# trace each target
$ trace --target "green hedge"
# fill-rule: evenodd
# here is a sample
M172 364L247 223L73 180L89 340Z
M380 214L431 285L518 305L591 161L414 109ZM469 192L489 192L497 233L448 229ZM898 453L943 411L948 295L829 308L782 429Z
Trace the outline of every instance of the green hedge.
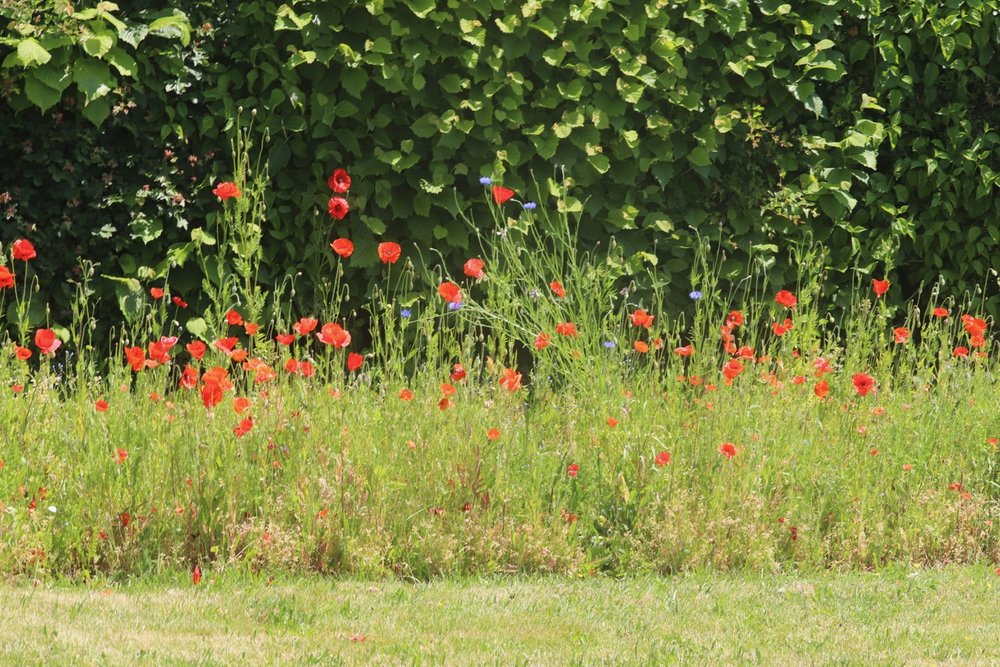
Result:
M635 274L655 263L655 279L671 286L680 305L687 295L696 236L719 240L729 278L745 274L751 254L777 285L792 284L789 251L813 242L827 246L831 302L844 307L850 281L887 274L900 297L943 275L952 294L983 284L1000 247L997 188L1000 85L996 68L1000 2L882 2L746 0L582 0L570 3L545 0L382 0L331 2L177 2L175 10L136 2L121 10L109 2L83 20L50 10L25 21L24 0L0 11L4 21L0 142L10 157L0 165L0 190L11 194L2 240L27 233L42 248L72 248L38 265L57 279L69 274L75 251L100 262L99 273L149 280L170 268L172 284L194 292L199 280L193 265L176 266L190 249L192 229L210 223L216 208L208 186L228 173L228 119L255 108L254 126L267 143L272 186L263 281L274 283L301 271L297 293L304 309L325 298L332 262L328 241L345 233L357 244L348 275L359 297L380 274L374 246L384 238L436 248L458 263L469 251L470 233L455 213L483 201L479 176L488 175L547 207L563 175L571 187L567 205L588 244L616 236ZM336 226L325 213L326 175L337 166L347 166L354 180L351 215ZM67 304L59 280L44 280L56 304ZM996 282L988 278L988 309L998 312ZM104 280L96 288L107 297L122 284Z

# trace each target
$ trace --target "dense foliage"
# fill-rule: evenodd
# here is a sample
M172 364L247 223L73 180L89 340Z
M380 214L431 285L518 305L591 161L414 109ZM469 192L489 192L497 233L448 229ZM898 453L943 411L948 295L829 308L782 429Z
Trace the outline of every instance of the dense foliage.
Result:
M727 278L740 278L751 264L780 285L795 280L788 257L794 248L818 242L828 249L830 302L842 307L856 268L886 274L905 297L942 274L953 294L986 283L991 313L999 303L989 270L1000 245L997 197L999 80L992 66L1000 34L998 2L756 1L583 0L579 2L476 0L377 0L341 2L235 2L98 3L68 13L69 3L17 0L0 8L0 113L2 241L22 236L72 252L44 258L36 268L50 277L72 276L77 254L99 263L93 288L108 306L126 308L140 287L168 273L178 292L194 292L203 276L190 257L215 223L210 186L231 174L228 129L241 106L265 149L271 187L260 282L273 286L298 273L295 298L307 308L328 295L332 237L349 236L357 247L346 276L357 303L378 277L376 244L386 238L460 257L475 239L457 214L482 196L478 178L488 176L543 204L568 185L565 208L582 219L581 234L587 245L615 236L624 251L623 275L656 265L655 278L679 303L687 297L696 236L718 239ZM325 177L335 166L348 166L354 179L351 214L334 228L325 211ZM72 291L65 281L45 279L55 320L67 320Z

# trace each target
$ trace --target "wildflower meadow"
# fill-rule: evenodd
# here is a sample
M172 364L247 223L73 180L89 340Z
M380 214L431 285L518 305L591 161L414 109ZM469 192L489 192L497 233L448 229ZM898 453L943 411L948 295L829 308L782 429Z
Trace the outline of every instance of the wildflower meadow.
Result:
M62 328L11 327L1 370L9 380L1 399L0 562L5 572L76 579L188 571L196 581L210 571L280 572L425 579L446 575L675 573L700 569L872 569L894 562L928 566L1000 560L997 520L1000 458L992 334L973 297L931 290L925 305L889 302L882 276L860 276L849 311L841 320L823 317L821 247L802 254L796 283L775 285L751 265L739 290L718 289L713 243L707 239L687 286L691 308L672 311L658 291L637 294L615 274L615 242L580 253L571 220L483 177L484 202L466 217L481 244L463 265L417 270L409 249L388 238L378 243L383 285L368 297L365 332L357 329L361 313L341 311L346 286L336 286L323 310L295 313L257 283L265 182L251 173L245 149L232 176L212 189L222 214L204 263L210 308L181 328L176 318L194 295L174 293L168 280L145 285L136 323L118 328L107 352L88 345L92 329L84 273L73 321ZM6 249L3 296L20 315L32 307L32 263L49 250L19 238ZM337 222L350 213L350 172L336 167L329 177L328 215ZM337 276L353 254L351 240L336 236L327 248Z

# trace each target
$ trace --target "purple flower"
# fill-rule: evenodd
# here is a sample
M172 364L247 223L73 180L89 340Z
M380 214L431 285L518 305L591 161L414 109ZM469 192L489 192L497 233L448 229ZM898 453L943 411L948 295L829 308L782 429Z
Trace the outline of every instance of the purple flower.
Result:
M479 179L479 182L484 186L490 186L493 182L491 178L487 176L484 176Z

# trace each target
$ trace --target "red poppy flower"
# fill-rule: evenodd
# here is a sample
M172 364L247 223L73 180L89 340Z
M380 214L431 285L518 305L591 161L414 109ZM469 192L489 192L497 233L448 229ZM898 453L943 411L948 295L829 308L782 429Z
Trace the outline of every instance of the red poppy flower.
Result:
M821 379L814 387L814 392L817 397L821 398L825 398L829 393L829 385L827 380Z
M346 238L338 238L330 244L331 249L338 255L343 258L349 258L353 253L354 249L354 245L352 241Z
M813 366L816 372L816 377L822 377L823 374L833 372L833 369L829 361L825 359L820 357L813 362Z
M775 294L775 301L781 305L788 308L794 308L797 303L797 300L794 294L787 290L781 290Z
M339 349L343 349L349 346L352 340L349 332L344 329L337 323L328 323L323 325L320 332L315 335L322 343Z
M273 380L277 377L277 372L261 359L252 359L243 365L246 371L254 373L254 381L257 385L269 382Z
M633 326L642 327L649 329L653 324L655 316L648 314L644 309L636 309L631 315L631 319Z
M549 286L551 290L556 296L560 298L564 298L566 294L565 289L559 281L552 281Z
M234 410L237 414L241 414L247 410L251 406L251 402L248 398L244 397L238 397L233 400L233 406Z
M342 168L337 168L328 178L327 183L331 190L340 194L346 193L350 189L352 182L348 172Z
M556 325L556 333L563 336L574 337L578 335L577 330L574 323L568 322L564 322Z
M221 202L229 198L236 197L237 198L241 196L241 192L235 184L231 182L221 182L212 190L213 194L217 196Z
M298 374L300 367L298 360L293 358L289 358L285 364L285 368L288 373L294 374Z
M6 266L0 265L0 288L12 288L15 286L14 275Z
M193 358L199 360L203 357L207 350L206 345L201 341L193 341L185 346L186 350L190 353Z
M498 429L494 428L490 428L487 432L487 438L492 441L496 440L500 437L501 433Z
M466 276L477 279L482 279L484 276L484 263L481 259L475 258L467 260L463 266L463 272Z
M731 329L735 327L741 326L744 322L744 318L741 312L737 310L734 310L729 313L726 320L726 326Z
M240 421L234 428L234 433L237 438L242 437L251 431L254 423L251 417L247 417Z
M362 355L352 352L348 354L347 363L347 370L353 372L359 370L362 366L364 361L364 357Z
M229 355L231 355L239 339L236 337L227 337L214 341L213 346L221 350Z
M953 356L963 358L967 358L970 352L968 348L964 346L956 346L953 351Z
M654 460L654 464L658 467L663 467L671 462L671 456L670 452L664 451L660 451L656 456Z
M729 442L721 444L719 448L719 452L728 459L734 458L737 454L737 450L734 444Z
M116 464L122 465L129 456L128 451L121 448L116 448L115 457Z
M457 390L455 386L451 384L447 383L442 383L441 388L442 394L447 397L453 395Z
M143 370L146 361L145 352L143 348L139 346L133 346L131 347L125 347L125 353L126 359L133 371L136 372Z
M675 354L682 357L690 357L694 351L693 346L689 344L689 345L678 347L674 350Z
M194 389L197 384L198 378L198 371L189 365L185 367L185 368L180 379L179 384L182 388L189 390Z
M613 417L608 417L606 420L607 425L611 428L616 428L620 421Z
M437 291L448 303L461 302L461 294L460 287L455 283L449 281L445 281L438 286Z
M252 336L256 334L260 329L260 325L256 323L250 322L244 322L243 327L245 332L248 336Z
M503 370L503 375L498 383L509 392L515 392L520 388L521 384L522 375L514 369L509 368Z
M540 351L547 347L550 343L551 338L549 334L542 332L537 335L534 344L535 348Z
M209 382L204 384L201 393L201 398L206 409L207 409L217 406L222 400L224 391L221 385L215 382Z
M493 199L497 205L501 205L513 197L516 193L512 190L502 186L494 185L492 188Z
M643 341L638 340L633 342L633 347L635 351L641 354L646 354L649 350L648 344Z
M394 242L384 242L379 244L378 249L378 254L381 262L383 263L394 264L401 258L401 249L400 245Z
M457 363L453 365L453 368L450 374L450 377L453 381L458 382L466 378L467 374L462 364Z
M328 214L335 220L340 221L347 215L350 209L349 204L345 198L338 196L332 196L328 203Z
M409 401L413 399L413 394L411 390L404 388L399 393L399 398L404 401Z
M180 297L177 296L172 297L172 302L177 306L182 309L187 308L189 304Z
M305 336L314 330L318 324L318 320L314 318L306 318L302 318L296 323L292 327L294 331L300 335Z
M202 574L199 566L195 564L192 574L192 579L193 585L198 586L202 578Z
M743 364L738 360L732 359L723 366L723 374L727 380L731 381L741 374L744 369Z
M862 373L855 373L852 377L852 382L855 389L860 396L866 396L874 387L874 379L866 374Z
M15 352L16 356L19 360L24 361L30 359L33 353L29 348L22 347L16 344L15 345Z
M755 356L753 348L746 346L741 346L737 351L735 356L743 360L748 360L752 361Z
M295 338L294 334L278 334L274 337L278 343L282 345L288 346L293 343Z
M152 287L150 290L150 294L154 300L158 300L162 298L165 293L163 289L156 287Z
M567 474L572 478L577 478L580 467L579 465L574 463L575 464L570 464L567 468Z
M882 280L872 279L872 284L873 290L877 298L881 298L888 289L889 289L890 283L888 280Z
M34 341L37 348L44 354L53 354L62 346L62 341L56 337L55 332L50 329L38 329L35 334Z
M909 330L905 327L897 327L893 329L894 342L898 344L901 343L905 343L909 339L910 335Z
M966 314L961 319L966 330L970 336L983 336L985 333L987 328L987 324L985 320Z
M166 364L170 362L169 347L166 343L160 341L151 342L148 347L150 360L151 359L159 364Z
M237 311L231 309L226 313L225 318L229 325L233 326L237 326L243 324L243 318L241 314Z
M108 402L102 399L100 399L95 402L95 409L99 412L105 412L108 410L109 406Z
M27 261L38 256L32 243L25 239L18 239L12 243L12 255L15 260Z
M941 318L945 318L949 316L949 311L942 307L937 307L933 309L932 314L934 317Z

